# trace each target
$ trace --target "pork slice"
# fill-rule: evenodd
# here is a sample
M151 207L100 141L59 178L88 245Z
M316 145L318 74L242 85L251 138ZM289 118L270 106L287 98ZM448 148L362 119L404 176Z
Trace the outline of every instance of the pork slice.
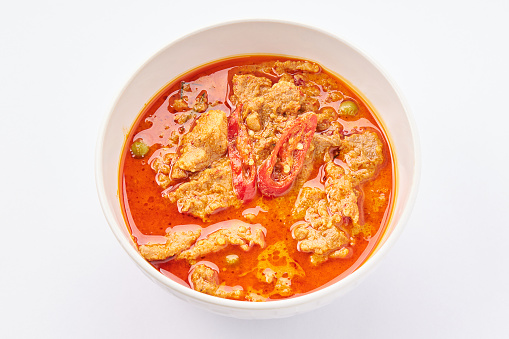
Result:
M279 61L275 62L274 69L277 74L283 74L288 72L293 73L300 71L312 73L318 73L320 70L320 66L314 63L306 61L287 60L283 62Z
M268 92L264 96L264 104L262 109L262 113L266 114L292 115L296 115L301 106L302 94L300 90L293 82L283 81L279 81L278 83L274 84Z
M337 218L329 216L326 216L316 220L314 223L300 223L295 225L292 229L292 235L298 242L298 249L303 252L311 252L310 260L312 264L317 265L331 258L345 258L349 253L347 246L350 242L350 240L346 233L339 228Z
M259 97L266 93L271 87L272 83L270 79L263 77L259 77L249 74L244 75L234 75L232 80L233 88L233 95L231 99L233 103L237 105L240 103L250 101L257 97Z
M265 122L271 114L276 115L296 115L301 107L303 96L300 88L295 85L294 82L283 79L273 85L270 79L263 77L259 77L252 75L237 75L233 77L233 93L231 100L238 106L241 102L244 105L242 118L249 116L250 126L255 126L255 130L260 130L265 124ZM255 113L254 117L249 115Z
M237 225L218 230L210 234L205 238L197 241L191 248L182 252L178 255L177 259L185 259L189 261L193 261L210 253L213 253L225 248L230 245L238 245L242 250L247 251L251 249L255 244L263 248L265 245L265 229L260 225L252 225L238 221Z
M344 221L342 214L330 215L328 209L328 203L327 199L320 199L307 208L306 212L305 221L298 222L292 226L292 237L298 241L297 246L301 252L311 252L310 260L312 264L317 265L331 258L340 258L348 255L349 251L346 246L350 243L350 239L341 227ZM323 196L326 193L322 192Z
M319 201L326 199L326 195L324 191L318 188L314 187L303 187L300 192L294 207L292 211L292 216L297 220L302 220L305 218L306 212L309 208L316 205Z
M298 222L292 226L292 237L298 241L297 246L300 251L311 253L310 260L312 264L317 265L331 258L343 258L349 254L348 246L350 239L343 229L345 217L349 217L358 222L359 216L357 197L350 183L345 181L344 170L332 162L327 162L325 169L326 178L325 191L318 188L302 188L293 211L298 216L304 215L304 221Z
M345 217L349 217L355 225L359 222L359 214L358 201L359 193L355 187L355 183L351 176L345 174L345 170L331 161L325 165L326 182L325 183L325 191L327 195L328 204L331 215L337 214Z
M359 134L355 134L340 140L337 136L327 137L315 135L313 141L316 152L320 153L332 146L340 146L339 158L344 162L342 166L336 165L332 159L325 164L325 181L324 190L317 188L306 188L302 189L293 211L297 215L305 214L304 221L299 222L292 226L292 237L297 240L299 250L311 253L310 259L312 263L316 265L332 258L344 258L350 255L349 243L353 240L349 236L354 236L364 229L359 225L360 218L358 185L363 181L372 178L378 167L383 161L382 144L376 133L370 131ZM349 235L344 231L349 223L348 229Z
M261 129L266 129L271 126L271 131L275 130L274 126L270 125L281 125L281 122L286 122L287 118L280 121L279 116L295 116L298 114L302 104L303 96L300 89L292 82L281 80L274 84L271 88L261 95L253 97L249 100L243 102L243 117L256 113L259 125ZM280 128L284 129L284 123Z
M312 140L312 144L314 148L315 154L316 159L323 158L324 152L331 147L336 147L341 145L341 139L338 133L334 133L331 135L326 135L315 133Z
M177 254L189 248L201 234L201 228L177 231L171 231L166 234L166 243L162 244L153 244L149 243L144 245L139 246L140 253L145 259L150 261L157 260L164 260Z
M296 191L301 190L302 187L309 178L313 170L316 161L322 161L325 159L331 159L324 156L330 147L340 146L341 140L339 135L335 133L329 136L315 133L312 140L311 144L308 150L303 164L301 169L294 182L292 190Z
M164 194L172 203L176 202L178 208L181 213L185 213L200 218L204 221L212 214L230 207L240 207L242 203L237 197L233 189L231 165L229 158L221 158L212 164L211 167L192 175L189 182L183 183L175 190Z
M347 164L346 173L355 186L364 181L373 177L378 167L383 161L383 145L376 133L368 131L363 133L350 135L344 138L341 143L340 150L340 159Z
M199 292L222 298L233 299L240 299L244 294L242 287L238 286L231 287L223 285L220 282L217 268L212 268L205 264L197 263L191 270L189 277L190 284L193 289Z
M195 172L202 171L225 154L227 150L227 122L226 113L220 110L212 110L203 114L197 119L196 124L193 129L182 137L181 144L180 155L173 166L172 178L177 179L182 178L182 172Z

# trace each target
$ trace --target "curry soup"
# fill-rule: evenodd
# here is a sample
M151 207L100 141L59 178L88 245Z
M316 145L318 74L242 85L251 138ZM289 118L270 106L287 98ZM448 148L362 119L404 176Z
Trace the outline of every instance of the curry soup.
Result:
M342 80L316 63L286 57L255 55L225 59L199 67L172 81L144 107L127 137L120 165L121 202L128 227L141 255L163 274L197 291L225 298L250 301L264 301L298 296L337 281L357 269L367 258L384 231L392 207L394 180L392 153L385 133L373 112L360 96Z

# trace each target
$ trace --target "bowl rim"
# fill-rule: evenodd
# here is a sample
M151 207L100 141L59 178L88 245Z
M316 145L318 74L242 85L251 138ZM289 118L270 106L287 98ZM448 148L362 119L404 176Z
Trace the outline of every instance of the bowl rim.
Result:
M121 245L135 263L151 278L160 284L169 288L194 301L202 302L235 310L246 310L255 311L294 308L307 303L321 299L326 296L336 294L359 282L378 265L380 261L394 245L402 233L408 221L415 203L420 182L421 170L421 153L417 127L409 106L400 89L395 82L381 66L361 49L350 42L334 34L319 28L304 24L285 20L263 19L243 19L223 22L201 28L186 34L164 46L139 66L118 93L107 115L103 118L95 149L95 168L96 188L101 207L111 230ZM285 299L265 302L253 302L225 299L198 292L171 279L160 272L144 259L128 241L117 225L115 217L110 209L104 183L105 183L102 171L103 145L106 138L106 133L114 111L124 92L147 65L165 51L181 41L204 32L222 27L239 25L240 24L278 24L298 27L324 35L337 40L353 50L364 58L376 68L392 87L402 106L409 124L414 149L412 185L409 192L408 199L399 220L386 240L360 267L342 279L328 286L322 287L302 295Z

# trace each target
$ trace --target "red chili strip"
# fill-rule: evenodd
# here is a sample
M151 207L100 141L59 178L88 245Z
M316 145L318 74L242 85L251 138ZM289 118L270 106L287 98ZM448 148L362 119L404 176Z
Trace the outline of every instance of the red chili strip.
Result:
M236 108L230 115L228 119L228 154L231 163L233 187L236 194L239 199L245 202L252 200L256 194L256 169L253 156L251 143L245 126L239 123L239 115L242 110L242 104L239 104Z
M258 170L258 187L263 195L273 197L280 196L286 193L291 187L294 181L301 169L305 159L306 154L312 140L317 124L317 116L312 112L308 112L296 118L283 132L271 154L261 165ZM274 171L277 163L281 167Z

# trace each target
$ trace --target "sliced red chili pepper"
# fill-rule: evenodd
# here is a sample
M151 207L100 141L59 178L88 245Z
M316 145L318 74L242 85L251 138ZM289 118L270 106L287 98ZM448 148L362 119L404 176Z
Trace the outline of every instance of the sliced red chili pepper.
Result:
M308 112L296 118L283 132L271 154L261 165L258 170L258 187L263 195L274 197L283 195L290 189L294 181L301 169L305 159L306 154L312 140L317 124L317 115L312 112Z
M228 154L231 164L234 190L238 198L246 202L254 198L256 191L256 171L251 143L245 125L239 123L239 115L242 110L242 104L239 104L236 108L230 115L228 119Z

